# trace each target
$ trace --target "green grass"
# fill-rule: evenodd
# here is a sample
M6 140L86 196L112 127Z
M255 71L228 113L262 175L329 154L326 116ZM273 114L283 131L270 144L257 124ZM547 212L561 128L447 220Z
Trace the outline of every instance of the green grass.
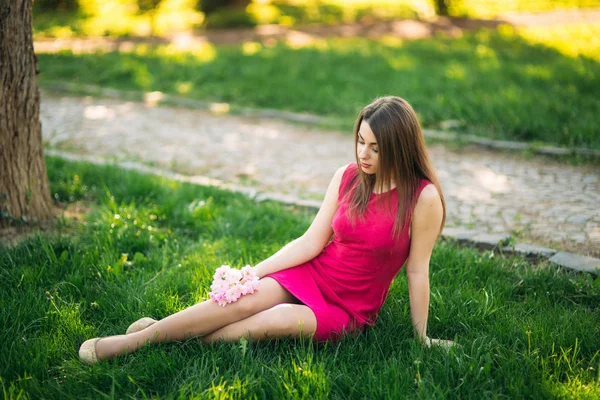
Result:
M441 121L452 119L464 121L465 129L460 132L494 138L557 144L561 146L599 148L600 105L595 94L600 93L600 55L596 39L600 34L600 25L575 26L559 28L541 28L518 31L505 27L496 31L484 30L456 39L441 37L412 41L387 38L377 41L356 38L319 40L304 46L281 43L269 47L249 42L236 46L217 47L207 44L192 51L179 50L174 46L151 47L141 44L131 52L38 54L41 87L48 81L59 80L131 90L158 91L183 95L198 99L230 103L235 106L267 107L320 114L342 122L339 127L349 130L360 108L377 96L391 94L405 97L418 112L425 127L434 127Z
M183 184L106 167L47 158L52 195L60 201L81 201L91 206L91 212L80 224L63 218L55 235L38 236L10 249L0 249L0 386L5 398L308 398L578 398L595 399L600 395L599 281L585 275L563 272L547 265L533 266L518 258L506 259L438 242L431 261L430 336L456 340L462 347L449 351L421 348L413 338L405 274L402 270L393 284L377 325L361 336L319 346L307 341L278 340L264 343L223 343L209 346L194 338L182 344L162 344L88 368L77 360L77 348L86 338L122 333L131 322L143 315L161 318L206 298L214 268L226 262L236 266L257 262L306 230L314 213L273 203L257 204L245 197L216 189Z
M518 12L535 13L554 10L569 9L575 9L596 8L600 5L597 0L513 0L504 2L487 0L450 0L449 14L453 16L466 16L476 18L488 18L497 16L506 13L514 13Z

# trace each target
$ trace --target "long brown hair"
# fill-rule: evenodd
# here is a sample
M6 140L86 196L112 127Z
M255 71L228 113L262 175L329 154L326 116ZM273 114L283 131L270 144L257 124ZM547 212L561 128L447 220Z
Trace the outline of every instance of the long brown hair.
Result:
M368 202L375 187L381 193L391 182L395 183L398 201L398 209L393 229L393 236L399 238L405 222L411 220L413 211L417 201L416 194L419 184L422 179L428 180L436 186L442 202L443 210L443 217L440 229L440 233L445 223L446 217L446 207L444 197L435 173L428 156L420 124L414 110L404 99L394 96L387 96L376 99L364 108L359 114L354 127L355 149L358 145L358 133L362 122L366 121L373 132L379 148L379 166L376 174L366 174L359 166L357 176L352 180L347 196L349 203L348 212L351 219L364 215ZM361 165L358 155L355 150L357 165Z

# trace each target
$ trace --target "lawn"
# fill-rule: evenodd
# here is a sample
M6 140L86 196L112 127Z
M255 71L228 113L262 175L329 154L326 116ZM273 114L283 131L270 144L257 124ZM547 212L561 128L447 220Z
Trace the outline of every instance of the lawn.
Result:
M55 54L38 54L41 86L57 80L130 90L166 92L203 100L230 103L233 108L240 106L282 109L323 115L337 128L349 130L360 108L379 95L394 94L406 98L416 109L425 127L437 127L441 121L456 120L461 123L460 132L502 140L506 139L599 149L600 103L596 95L600 92L600 25L571 25L567 26L516 29L504 26L496 30L481 30L458 38L438 37L412 41L388 37L377 40L361 39L317 39L302 45L284 41L268 46L253 41L234 46L216 46L206 43L192 50L181 50L175 45L154 46L136 45L129 51L86 54L76 54L67 51Z
M598 398L600 394L600 313L600 284L588 275L565 272L545 264L534 266L519 258L506 259L489 252L482 253L441 242L435 248L430 267L431 293L429 336L456 340L461 346L450 351L423 348L413 339L405 273L401 271L393 284L377 324L362 335L333 344L316 345L307 341L280 340L256 343L222 343L209 346L194 338L182 344L164 344L90 367L78 362L77 349L87 337L123 333L130 323L142 316L161 318L206 298L214 268L225 263L236 266L256 263L305 231L315 211L257 202L237 194L89 164L67 162L58 158L47 158L52 195L62 204L79 202L90 210L80 222L62 217L54 234L38 235L13 248L0 249L0 383L5 398L335 398L476 398Z

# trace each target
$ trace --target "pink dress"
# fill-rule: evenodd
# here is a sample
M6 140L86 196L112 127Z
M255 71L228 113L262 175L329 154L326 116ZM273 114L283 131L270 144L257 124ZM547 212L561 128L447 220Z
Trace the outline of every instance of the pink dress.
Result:
M367 207L365 219L356 221L353 227L346 214L347 204L343 197L347 190L351 180L358 172L357 163L352 163L347 166L341 181L338 199L339 207L334 216L332 223L334 238L317 257L303 264L267 275L274 279L314 312L317 322L317 327L313 340L319 341L339 339L344 332L356 331L375 323L377 315L387 296L391 283L408 258L410 246L409 229L410 221L404 224L399 240L393 239L392 230L397 208L397 194L395 190L382 194L373 194ZM378 197L392 195L393 213L387 206L387 201L383 201L384 207L375 204ZM416 193L417 198L429 181L422 180Z

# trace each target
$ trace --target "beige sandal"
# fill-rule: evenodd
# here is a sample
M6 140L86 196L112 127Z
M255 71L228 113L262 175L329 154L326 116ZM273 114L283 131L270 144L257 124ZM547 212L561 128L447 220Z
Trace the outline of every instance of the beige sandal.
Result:
M137 332L142 330L150 326L156 322L158 321L148 317L144 317L136 321L129 326L125 334L129 334Z
M96 351L96 347L97 343L101 338L94 338L84 342L81 346L79 350L79 357L81 361L89 365L93 365L99 362L98 361Z

